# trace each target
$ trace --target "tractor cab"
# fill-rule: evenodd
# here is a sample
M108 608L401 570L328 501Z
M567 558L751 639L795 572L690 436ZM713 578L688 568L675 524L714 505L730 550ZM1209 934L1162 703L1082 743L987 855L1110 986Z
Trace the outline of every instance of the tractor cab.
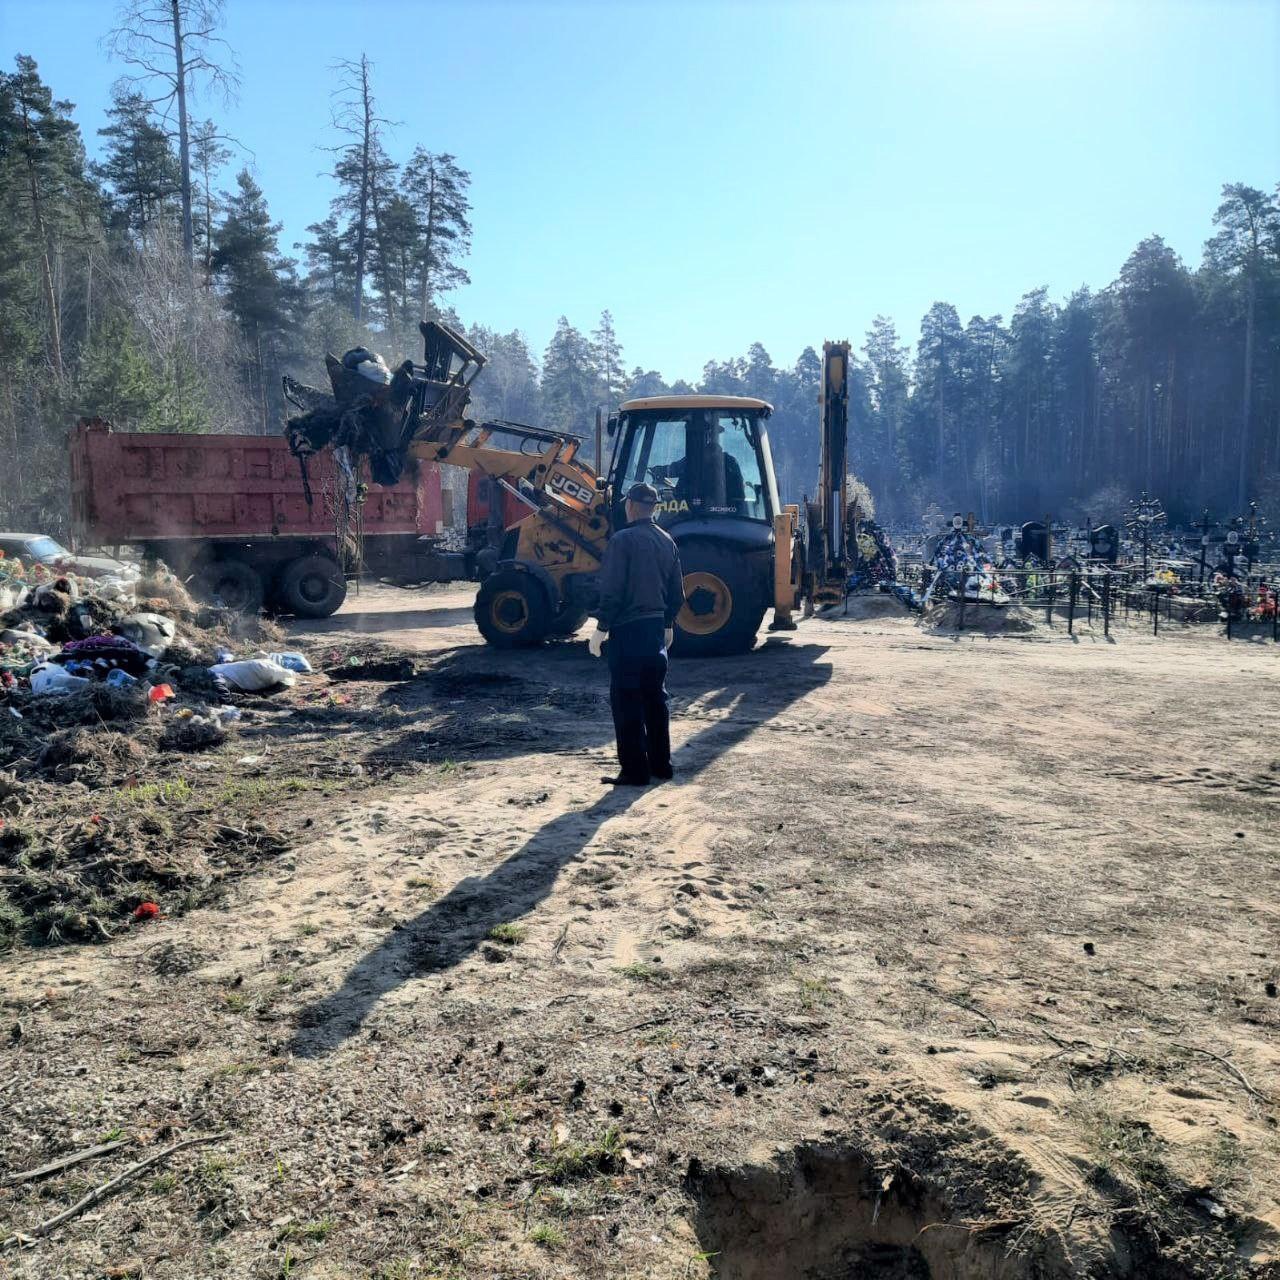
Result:
M610 479L615 501L616 528L626 521L621 507L628 489L637 482L651 483L659 492L658 522L671 531L681 522L738 519L770 525L779 506L765 423L772 410L765 401L744 397L688 395L644 398L623 403L616 425L616 441Z
M613 528L625 526L625 494L637 481L653 485L659 494L657 520L679 544L685 577L686 604L677 621L678 648L684 653L723 652L750 647L766 608L773 603L774 520L780 507L765 423L773 408L764 400L735 396L687 395L643 398L625 402L610 428L615 447L609 473Z

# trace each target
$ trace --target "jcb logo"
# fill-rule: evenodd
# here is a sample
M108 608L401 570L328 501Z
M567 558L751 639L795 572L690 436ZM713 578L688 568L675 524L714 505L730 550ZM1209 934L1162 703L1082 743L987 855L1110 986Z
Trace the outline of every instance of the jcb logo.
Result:
M554 491L560 493L569 498L587 505L592 502L593 494L591 490L573 480L563 473L555 472L550 478L550 488Z

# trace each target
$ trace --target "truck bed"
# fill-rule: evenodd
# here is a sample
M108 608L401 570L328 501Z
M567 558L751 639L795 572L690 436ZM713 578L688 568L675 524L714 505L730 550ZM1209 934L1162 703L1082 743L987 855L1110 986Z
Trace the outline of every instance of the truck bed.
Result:
M97 421L78 424L70 440L72 525L82 541L104 545L136 544L172 539L333 538L333 495L339 490L335 466L327 451L311 461L309 468L314 501L307 505L299 466L283 437L117 432ZM362 511L363 534L433 536L443 532L443 503L438 465L412 464L399 484L388 487L369 485Z

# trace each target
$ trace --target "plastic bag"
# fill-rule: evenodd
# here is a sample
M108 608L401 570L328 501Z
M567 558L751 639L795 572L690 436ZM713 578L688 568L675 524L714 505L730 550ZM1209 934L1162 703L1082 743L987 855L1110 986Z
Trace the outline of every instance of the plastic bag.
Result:
M68 693L89 687L94 682L85 678L72 675L61 666L54 663L41 663L32 669L30 677L32 692L38 695Z
M314 670L308 659L301 653L290 651L265 654L261 656L290 671L301 674L309 674Z
M220 663L208 668L213 675L222 677L231 687L242 691L257 692L279 686L291 687L297 680L293 672L268 659L250 659L236 662Z
M154 657L175 641L176 625L172 619L156 613L135 613L124 618L112 628L115 633L128 639L145 652Z

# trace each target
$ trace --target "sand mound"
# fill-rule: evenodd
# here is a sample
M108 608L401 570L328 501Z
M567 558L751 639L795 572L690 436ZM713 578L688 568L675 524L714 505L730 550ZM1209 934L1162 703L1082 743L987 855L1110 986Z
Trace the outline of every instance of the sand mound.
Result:
M932 604L920 620L919 625L928 630L937 632L962 631L991 635L1030 635L1044 629L1043 624L1028 610L1018 605L994 606L966 601L963 606L957 601L946 600Z

